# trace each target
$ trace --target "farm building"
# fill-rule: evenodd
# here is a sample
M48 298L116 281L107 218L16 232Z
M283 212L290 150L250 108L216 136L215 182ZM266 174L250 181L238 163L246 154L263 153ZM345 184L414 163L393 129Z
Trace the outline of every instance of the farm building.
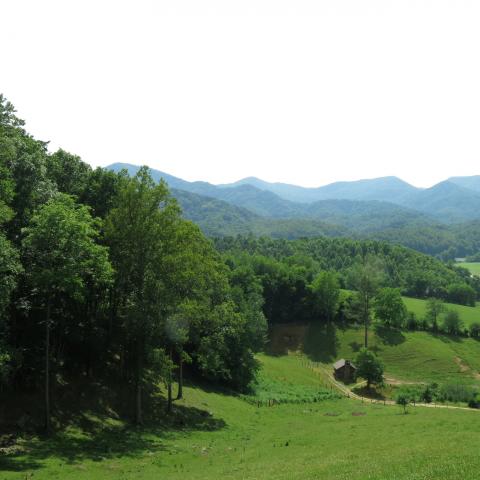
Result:
M341 359L333 364L334 374L335 378L342 381L346 382L350 382L354 381L356 374L356 368L353 363L352 364L349 360Z

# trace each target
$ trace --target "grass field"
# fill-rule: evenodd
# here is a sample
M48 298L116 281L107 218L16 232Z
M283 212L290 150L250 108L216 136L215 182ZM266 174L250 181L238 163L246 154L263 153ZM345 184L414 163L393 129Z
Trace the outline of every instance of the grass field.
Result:
M480 306L478 303L475 307L471 307L455 304L445 303L445 307L450 310L456 310L459 314L461 319L467 328L471 323L476 322L480 322ZM406 297L403 297L403 299L408 311L414 312L419 319L423 318L425 316L426 308L426 300L419 299Z
M386 367L386 375L395 379L414 382L431 382L444 383L448 382L479 383L480 375L480 342L467 338L456 338L422 332L399 332L378 334L372 329L369 336L369 347L376 352L383 361ZM363 343L363 329L351 329L337 332L337 337L338 344L337 357L354 358L358 349Z
M437 335L427 332L409 332L372 327L369 332L369 346L383 361L386 367L386 375L400 381L431 383L459 382L469 384L480 384L480 341L469 338ZM310 359L329 365L339 358L354 359L358 351L363 346L364 334L362 327L343 329L332 327L289 325L281 325L273 331L270 346L272 353L284 354L288 351L303 350Z
M480 276L480 262L461 262L456 264L461 267L468 269L473 275L475 275Z
M479 447L480 412L410 407L408 415L403 415L398 407L366 404L346 399L258 408L238 397L187 387L185 400L176 404L177 411L198 410L203 421L176 430L150 425L140 430L129 428L121 421L103 418L90 418L90 424L98 427L83 431L76 425L49 440L30 439L23 442L23 450L0 456L0 479L124 479L159 479L204 480L208 479L351 480L424 480L428 479L461 480L477 479L480 468ZM285 381L292 385L315 387L319 381L318 375L303 366L296 356L261 357L264 375L278 382Z

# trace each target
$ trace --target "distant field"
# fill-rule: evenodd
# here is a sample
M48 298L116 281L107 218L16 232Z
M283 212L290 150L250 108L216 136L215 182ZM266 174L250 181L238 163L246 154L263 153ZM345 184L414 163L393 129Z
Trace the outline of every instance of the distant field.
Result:
M463 267L469 270L473 275L477 275L480 276L480 262L461 262L456 264L459 265L457 266Z
M185 387L185 400L175 403L177 409L202 412L201 421L186 427L164 428L152 424L138 430L117 419L87 417L95 429L85 431L76 425L49 440L26 439L20 451L0 456L0 480L32 478L39 480L54 478L82 480L148 480L167 478L173 480L207 480L214 479L237 480L387 480L477 480L480 469L479 441L480 412L414 407L409 407L409 415L403 415L397 406L372 405L346 399L258 408L234 395L222 394L196 387ZM318 375L306 368L297 356L261 357L263 375L273 380L301 387L317 385ZM356 340L354 335L344 340Z
M480 306L477 302L477 307L471 307L460 305L455 304L445 303L446 308L458 311L458 312L466 327L467 327L473 322L480 322ZM426 300L416 299L415 298L403 297L404 302L408 310L414 312L420 320L425 316L426 308Z
M398 332L394 334L378 334L371 330L369 338L369 345L385 363L387 376L402 380L414 382L435 382L440 383L455 382L480 384L480 342L467 338L457 339L441 335L435 335L425 332ZM337 331L337 357L354 358L356 351L363 343L363 328Z
M436 335L426 332L403 332L372 328L369 333L369 347L377 353L386 365L386 375L400 381L429 383L434 382L441 383L456 382L480 385L480 342L474 339ZM362 328L349 328L344 330L332 327L285 325L277 327L272 333L271 348L278 354L284 354L288 351L303 351L310 359L329 365L339 358L354 359L364 341Z

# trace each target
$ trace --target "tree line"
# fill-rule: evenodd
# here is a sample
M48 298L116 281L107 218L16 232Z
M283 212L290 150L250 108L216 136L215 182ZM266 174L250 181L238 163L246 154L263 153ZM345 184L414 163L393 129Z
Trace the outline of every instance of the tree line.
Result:
M154 183L145 167L133 178L99 169L93 170L78 157L62 150L49 154L46 144L27 133L12 104L0 95L0 382L2 395L13 397L19 392L43 393L45 428L51 429L56 392L80 378L117 388L127 385L132 397L132 417L141 424L144 416L143 402L155 389L164 388L167 394L167 410L171 410L174 397L183 397L183 375L185 364L192 376L244 391L254 378L258 365L253 353L262 348L266 330L261 293L239 275L233 276L214 247L194 224L182 218L180 209L164 182ZM173 393L174 379L179 391Z

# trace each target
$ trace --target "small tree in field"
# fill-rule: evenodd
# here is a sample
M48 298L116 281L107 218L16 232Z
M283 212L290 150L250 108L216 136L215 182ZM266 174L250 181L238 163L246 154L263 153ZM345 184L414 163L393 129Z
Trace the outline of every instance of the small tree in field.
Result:
M480 336L480 323L478 322L474 322L470 325L469 329L469 333L472 338L479 338Z
M361 263L355 264L349 272L349 283L353 289L357 291L360 309L360 318L364 326L364 347L368 348L368 330L370 323L370 313L372 300L380 287L384 279L384 266L380 259L370 256L366 256Z
M445 307L443 303L440 299L435 298L431 298L427 300L426 317L430 324L433 331L438 331L438 319L439 315L445 311Z
M357 376L364 378L367 382L367 388L370 388L371 384L383 384L383 379L384 367L382 363L375 354L366 348L362 348L358 354L356 360L357 372Z
M399 405L403 407L403 413L406 414L407 412L407 407L409 403L409 398L404 394L399 394L396 399L397 406L398 405Z
M451 335L457 335L461 332L463 327L463 323L459 316L458 312L455 310L449 310L446 314L444 318L443 324L443 328L445 332Z
M433 399L434 389L429 385L428 384L422 392L421 391L420 398L421 400L426 403L431 403Z

